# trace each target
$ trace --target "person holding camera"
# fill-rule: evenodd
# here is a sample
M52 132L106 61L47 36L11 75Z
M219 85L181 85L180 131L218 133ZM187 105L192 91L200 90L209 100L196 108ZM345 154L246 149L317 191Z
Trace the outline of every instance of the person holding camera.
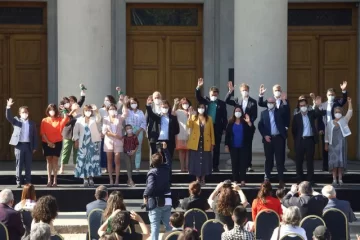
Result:
M158 240L159 236L160 226L160 220L165 225L166 231L171 231L171 227L169 221L171 214L172 201L170 185L170 178L172 159L169 152L166 142L162 142L162 148L158 149L158 153L153 154L151 157L151 168L147 175L146 183L146 187L143 194L144 204L148 213L151 229L151 240ZM164 155L166 162L163 161L163 155Z

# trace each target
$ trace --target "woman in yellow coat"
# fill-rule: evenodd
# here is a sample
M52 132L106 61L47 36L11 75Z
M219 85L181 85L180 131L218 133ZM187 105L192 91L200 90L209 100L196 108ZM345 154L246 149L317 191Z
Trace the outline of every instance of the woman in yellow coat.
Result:
M213 122L210 116L205 113L205 104L199 104L197 110L196 114L189 114L189 118L187 122L187 126L190 130L190 136L187 143L187 147L189 150L189 174L195 175L197 180L202 184L200 185L205 185L205 176L212 174L212 150L215 143L215 139L213 126Z

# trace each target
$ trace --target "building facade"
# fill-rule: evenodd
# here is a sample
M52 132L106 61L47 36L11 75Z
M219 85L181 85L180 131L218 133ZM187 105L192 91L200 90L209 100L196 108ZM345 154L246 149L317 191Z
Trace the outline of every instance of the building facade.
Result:
M167 100L185 96L195 102L194 91L199 77L205 78L204 95L212 85L218 86L222 97L227 93L227 81L233 78L236 86L243 82L250 84L250 96L257 98L260 84L264 84L268 90L266 94L270 97L272 85L279 83L287 93L292 110L299 95L312 92L325 98L327 88L334 87L340 96L339 83L347 80L349 94L352 98L355 110L350 125L353 134L348 139L348 155L350 159L360 159L358 127L360 120L358 107L360 103L359 91L360 87L359 74L359 0L337 1L327 0L156 0L46 0L42 1L0 1L0 104L5 106L7 98L13 97L17 106L28 105L34 120L40 123L46 105L50 102L58 103L61 97L79 94L79 83L84 83L88 89L86 103L102 104L105 94L115 94L115 87L120 86L128 95L137 97L143 106L148 95L158 89ZM0 120L0 159L10 159L13 155L7 143L12 129L2 114ZM260 135L256 132L253 153L263 153ZM293 143L289 138L288 145L291 156ZM36 156L41 160L41 152ZM240 94L236 87L235 95Z

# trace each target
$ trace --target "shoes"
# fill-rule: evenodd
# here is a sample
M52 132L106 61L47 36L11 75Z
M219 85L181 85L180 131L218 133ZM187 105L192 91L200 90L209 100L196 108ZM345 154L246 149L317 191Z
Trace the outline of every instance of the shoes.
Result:
M51 181L49 181L46 186L49 187L53 186L52 185Z
M342 180L339 180L339 185L342 186L344 184Z
M213 168L213 172L220 172L219 168Z
M21 188L22 187L20 183L17 183L17 188Z
M246 170L249 172L253 172L255 171L251 168L253 167L250 167Z
M338 184L336 180L333 180L332 184L333 186L337 186Z

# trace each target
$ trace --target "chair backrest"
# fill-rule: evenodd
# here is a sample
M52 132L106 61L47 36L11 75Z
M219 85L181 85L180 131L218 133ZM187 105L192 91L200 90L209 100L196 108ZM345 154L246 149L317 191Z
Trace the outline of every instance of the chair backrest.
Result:
M23 209L22 208L19 212L23 222L26 229L26 232L29 233L30 233L31 228L31 224L33 220L31 211Z
M89 240L95 239L99 239L98 233L97 232L101 225L102 215L104 211L101 209L94 209L89 213L88 218L88 226L89 236Z
M304 240L304 239L301 235L294 233L289 233L291 234L287 234L280 238L280 240ZM311 237L309 240L312 239Z
M1 222L0 223L0 239L9 240L8 230L6 226Z
M275 228L279 226L280 222L280 218L278 214L273 210L269 209L265 209L267 210L263 210L258 213L255 219L255 231L256 239L271 239L271 237Z
M300 222L300 227L302 227L306 232L306 234L308 239L312 239L314 230L319 226L326 226L326 225L323 219L318 216L314 215L310 215L306 217Z
M184 213L184 228L190 227L189 228L195 229L198 231L200 231L203 225L208 219L207 215L203 210L196 208L192 208L194 209L190 209Z
M52 235L50 239L53 240L64 240L62 236L58 234L54 235Z
M325 223L331 234L332 238L332 239L341 240L347 240L349 239L348 226L348 221L346 215L341 210L334 208L330 208L323 213L323 218Z
M179 235L183 232L181 231L175 231L171 233L164 239L167 240L177 240Z
M221 239L221 236L224 231L224 224L218 220L214 219L209 219L211 220L207 220L203 225L201 229L201 238L202 240L206 240Z

